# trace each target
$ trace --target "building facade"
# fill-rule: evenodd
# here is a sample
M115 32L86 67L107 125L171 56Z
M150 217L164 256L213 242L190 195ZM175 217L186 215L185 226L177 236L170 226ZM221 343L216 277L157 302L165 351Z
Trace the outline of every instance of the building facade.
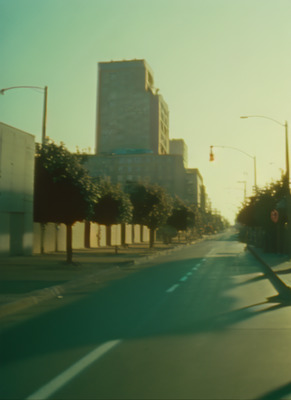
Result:
M169 154L169 114L168 107L163 98L154 87L154 83L153 72L145 60L133 60L127 61L102 62L98 64L98 90L97 113L96 154L106 154L130 152L135 150L157 154Z
M32 254L33 244L33 196L34 174L34 161L35 145L34 136L0 122L0 256L15 255L28 255Z
M206 193L205 188L203 183L203 179L198 169L197 168L191 169L193 168L189 169L186 169L186 189L185 198L187 201L191 201L199 207L203 209L205 209L206 203Z
M170 154L174 154L182 156L183 158L184 167L187 168L188 168L188 148L184 140L182 139L171 139L169 145L170 143Z
M153 72L145 60L132 60L130 61L122 61L102 62L98 64L98 91L96 149L96 155L88 155L86 165L91 176L95 178L109 179L114 184L119 184L123 186L130 182L135 182L156 184L166 189L169 194L180 198L190 204L196 203L200 208L205 205L203 198L203 181L198 169L187 170L188 158L187 147L183 139L169 140L169 111L166 103L154 84Z
M181 156L177 155L134 154L128 155L120 155L114 154L112 155L87 156L86 167L93 178L101 178L105 179L109 178L113 184L119 184L123 187L130 182L134 182L156 184L166 189L169 194L173 196L177 195L183 199L185 196L185 171Z

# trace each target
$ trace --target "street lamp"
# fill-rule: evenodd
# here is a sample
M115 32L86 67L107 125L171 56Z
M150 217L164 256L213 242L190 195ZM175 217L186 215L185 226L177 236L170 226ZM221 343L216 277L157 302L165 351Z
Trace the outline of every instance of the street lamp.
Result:
M14 89L24 88L33 89L39 89L44 91L44 101L43 112L42 131L42 145L45 141L46 137L46 130L47 110L47 102L48 88L47 86L43 87L33 86L14 86L16 87L12 87L0 89L0 94L4 95L6 91Z
M266 116L258 115L252 115L250 116L243 116L239 117L242 119L253 118L262 118L270 120L276 123L285 128L285 148L286 176L286 181L288 193L289 193L289 181L290 177L289 164L289 155L288 136L288 124L286 120L284 124L272 118Z
M210 146L210 161L214 161L214 158L213 147L221 148L225 148L234 150L239 152L253 159L254 165L254 185L255 193L257 190L257 181L256 162L256 157L249 154L237 148L230 146L212 146L214 145Z
M245 180L243 181L238 181L238 183L243 183L244 185L244 202L246 202L246 181Z

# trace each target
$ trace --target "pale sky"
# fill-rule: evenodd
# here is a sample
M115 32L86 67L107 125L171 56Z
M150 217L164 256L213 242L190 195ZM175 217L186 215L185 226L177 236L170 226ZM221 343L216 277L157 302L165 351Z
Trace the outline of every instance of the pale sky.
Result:
M260 115L275 119L281 123L291 120L291 0L40 0L0 0L0 89L19 85L48 86L48 110L47 135L58 143L63 142L70 150L95 148L96 105L97 93L97 62L137 59L145 59L153 70L155 83L169 106L170 114L170 138L183 138L188 146L189 168L199 168L213 206L232 222L243 199L243 184L237 182L247 180L247 194L250 195L253 183L253 159L235 150L215 148L216 162L209 163L209 145L234 147L257 157L257 178L259 187L280 178L281 169L285 169L285 146L284 127L270 120L260 118L240 119L240 115ZM41 140L43 93L30 89L21 89L8 91L0 99L0 121L36 135L37 142Z

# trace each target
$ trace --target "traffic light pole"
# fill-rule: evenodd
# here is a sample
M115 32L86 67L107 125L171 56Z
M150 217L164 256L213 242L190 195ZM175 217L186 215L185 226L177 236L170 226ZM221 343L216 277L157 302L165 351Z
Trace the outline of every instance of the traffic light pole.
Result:
M254 165L254 189L256 193L257 191L257 175L256 160L256 156L253 156L237 148L230 146L221 146L214 145L210 146L210 161L214 161L214 156L213 149L214 147L219 148L225 148L237 151L253 159Z

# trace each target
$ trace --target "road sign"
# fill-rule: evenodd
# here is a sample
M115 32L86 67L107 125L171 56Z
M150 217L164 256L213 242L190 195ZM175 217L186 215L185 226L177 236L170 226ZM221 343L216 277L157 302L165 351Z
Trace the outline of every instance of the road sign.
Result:
M271 220L275 223L277 223L279 219L279 214L277 210L272 210L271 213Z

